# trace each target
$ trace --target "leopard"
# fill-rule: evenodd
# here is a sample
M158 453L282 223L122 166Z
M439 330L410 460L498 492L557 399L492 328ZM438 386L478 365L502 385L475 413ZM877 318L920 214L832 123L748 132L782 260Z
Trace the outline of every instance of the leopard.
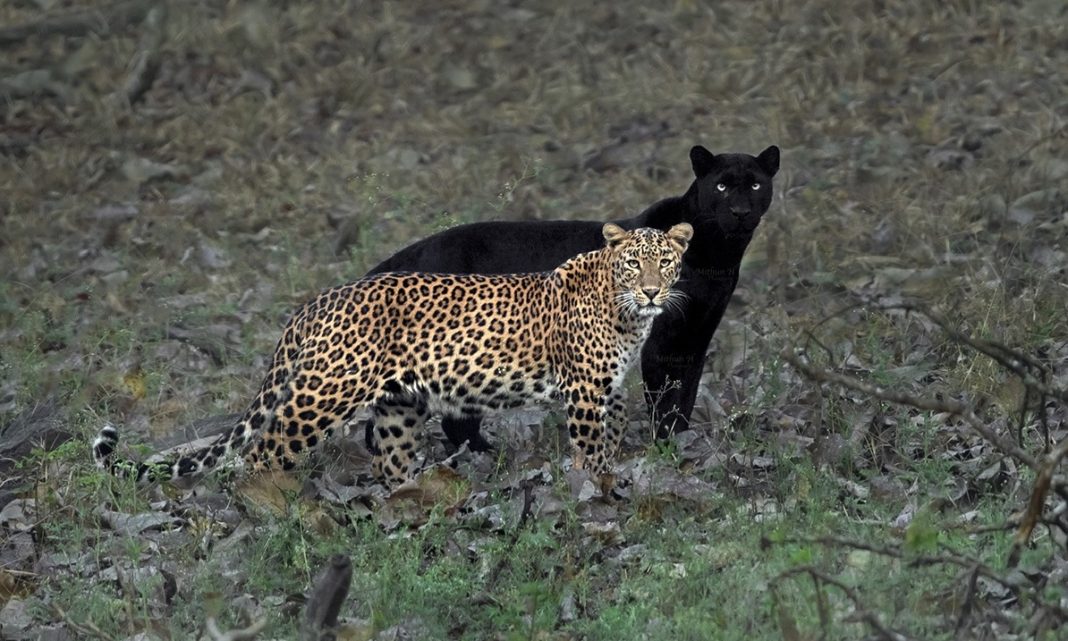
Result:
M376 425L371 474L391 488L413 478L425 424L432 413L455 417L473 416L536 402L564 401L573 467L609 479L627 424L624 378L659 315L682 304L676 284L694 228L685 222L664 231L647 227L628 231L610 222L602 227L603 247L571 258L550 272L496 275L388 272L327 289L297 309L284 328L259 391L236 424L211 443L192 452L151 463L116 458L119 430L109 423L99 431L91 449L97 467L140 482L167 481L202 474L228 461L251 471L291 470L355 417L358 410L370 408Z

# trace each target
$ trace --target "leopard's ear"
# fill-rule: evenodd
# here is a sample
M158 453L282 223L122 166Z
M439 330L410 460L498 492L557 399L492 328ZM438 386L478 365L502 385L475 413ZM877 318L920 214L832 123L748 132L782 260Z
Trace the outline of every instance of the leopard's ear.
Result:
M673 226L666 232L666 236L669 242L680 254L685 252L693 235L693 229L691 225L687 223L680 223Z
M701 178L710 173L715 162L715 156L708 150L702 146L698 145L691 148L689 156L690 156L693 171L696 178Z
M614 223L606 223L601 230L608 247L613 248L615 247L627 238L628 232Z

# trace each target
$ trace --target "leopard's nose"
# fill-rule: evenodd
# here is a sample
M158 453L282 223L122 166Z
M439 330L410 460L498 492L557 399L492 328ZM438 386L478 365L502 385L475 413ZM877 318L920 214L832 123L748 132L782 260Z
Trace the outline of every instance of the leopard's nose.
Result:
M646 296L651 303L659 293L661 289L657 288L642 288L642 291Z

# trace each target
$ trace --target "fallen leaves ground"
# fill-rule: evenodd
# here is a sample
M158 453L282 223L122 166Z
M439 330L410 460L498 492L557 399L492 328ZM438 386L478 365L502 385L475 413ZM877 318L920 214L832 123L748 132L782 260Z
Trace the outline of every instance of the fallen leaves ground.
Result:
M0 623L3 639L77 636L189 638L203 634L208 614L237 627L242 609L269 615L268 635L290 637L314 573L334 553L354 560L346 638L759 638L1060 638L1067 609L1063 496L1053 491L1018 563L1009 564L1015 520L1026 506L1035 475L950 414L916 409L801 376L781 355L799 348L814 365L906 395L963 402L990 429L1036 456L1065 437L1065 405L959 340L961 335L1007 346L1035 361L1050 389L1068 389L1067 15L1060 2L803 1L564 4L470 2L365 4L346 2L169 2L158 49L143 14L81 33L0 39L0 423ZM591 482L567 469L556 415L537 410L499 416L487 427L494 454L449 453L433 430L427 460L449 462L391 498L368 482L360 437L342 441L315 470L293 478L134 491L92 472L85 443L105 419L122 425L127 441L169 446L220 429L215 417L243 410L290 310L319 289L359 276L395 249L443 227L479 219L611 218L629 215L689 184L686 151L697 142L717 151L785 150L774 204L746 258L738 291L714 342L692 432L656 446L636 404L616 499L606 502ZM3 4L0 24L16 25L97 5L62 0ZM127 93L145 51L156 70L148 91ZM902 305L936 311L951 331Z

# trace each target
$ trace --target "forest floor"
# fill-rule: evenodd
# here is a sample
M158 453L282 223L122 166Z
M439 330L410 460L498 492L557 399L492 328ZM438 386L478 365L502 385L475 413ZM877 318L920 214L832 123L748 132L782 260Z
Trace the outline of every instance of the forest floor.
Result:
M262 638L295 638L315 575L336 554L351 562L351 588L341 610L343 639L768 639L1068 639L1068 484L1063 463L1068 422L1068 11L1056 1L799 0L566 3L466 1L388 3L174 0L150 12L145 2L19 1L0 3L0 499L0 639L187 639L263 621ZM559 410L535 408L496 416L486 428L493 454L462 452L393 496L370 483L360 430L330 447L315 468L284 477L206 478L191 487L134 488L93 468L87 444L106 421L121 426L125 451L138 456L215 430L252 398L288 313L320 289L358 277L398 248L447 226L483 219L620 218L686 189L692 178L686 152L696 143L718 152L783 148L774 201L744 261L738 290L713 342L691 432L654 444L635 389L632 422L619 472L624 496L607 502L567 466ZM428 461L450 456L436 427ZM84 18L19 31L52 15Z

